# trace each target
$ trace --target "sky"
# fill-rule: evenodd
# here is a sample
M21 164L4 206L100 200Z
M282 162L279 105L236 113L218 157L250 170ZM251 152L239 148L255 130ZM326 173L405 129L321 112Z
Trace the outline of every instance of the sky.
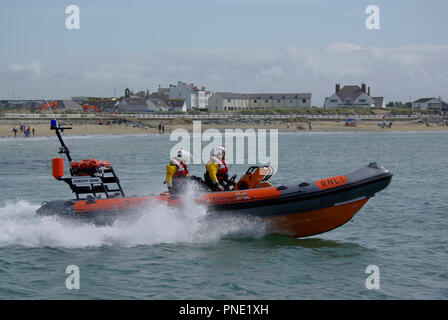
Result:
M386 101L408 101L423 97L441 97L448 101L448 0L187 0L144 0L138 1L88 0L1 0L0 8L0 99L58 99L76 96L121 96L127 86L134 91L145 90L156 91L159 85L163 87L182 81L205 87L214 92L226 91L248 93L312 92L312 105L322 106L325 98L334 92L335 83L349 85L367 83L373 96L384 96ZM73 30L66 29L66 8L70 5L77 5L80 12L80 28ZM369 30L365 24L370 15L365 9L372 4L379 8L379 30Z

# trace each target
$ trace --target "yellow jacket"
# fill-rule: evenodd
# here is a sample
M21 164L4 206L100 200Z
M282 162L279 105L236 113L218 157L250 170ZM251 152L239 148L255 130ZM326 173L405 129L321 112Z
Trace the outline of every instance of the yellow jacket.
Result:
M219 164L215 162L210 163L209 161L206 166L206 173L212 182L214 184L218 184L219 182L217 178L217 173L219 169Z
M173 178L179 170L179 166L172 161L170 161L170 162L166 167L166 181L167 185L169 188L172 187ZM185 175L188 176L188 174Z
M177 165L170 163L166 166L166 181L167 185L169 188L172 187L172 183L173 177L176 173L178 169Z

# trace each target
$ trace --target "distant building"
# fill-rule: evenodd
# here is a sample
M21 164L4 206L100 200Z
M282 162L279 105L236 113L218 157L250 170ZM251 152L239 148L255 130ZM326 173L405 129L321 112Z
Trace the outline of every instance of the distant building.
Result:
M85 104L87 104L92 105L98 107L100 110L108 112L114 112L116 107L119 100L118 98L106 97L73 97L70 99L80 105Z
M72 100L68 99L63 99L65 100L58 100L57 109L71 110L76 111L82 111L83 109L81 105L77 103Z
M45 104L46 100L0 100L0 110L16 109L20 109L29 110L29 109L40 110L43 105ZM60 100L57 100L57 110L71 110L82 111L82 106L78 103L77 103L72 100L68 99L64 99ZM55 101L50 99L48 102Z
M340 84L336 84L335 88L335 92L331 97L325 97L324 108L339 108L348 107L352 108L363 107L378 107L385 108L384 97L372 97L370 93L370 87L366 88L366 84L364 82L360 87L356 85L351 85L345 86L340 90Z
M187 106L185 100L181 99L169 99L168 102L169 110L175 112L186 112L187 110Z
M115 102L119 100L118 98L106 97L90 97L86 96L84 97L71 97L71 100L75 102L80 104L85 103L93 104L96 102Z
M169 97L167 94L163 94L155 92L154 92L150 94L146 97L156 98L159 99L163 101L168 105Z
M415 110L430 110L436 112L444 111L448 111L448 104L439 98L421 98L411 103L413 104L412 105L412 109Z
M147 112L154 111L149 108L146 102L146 98L138 97L125 97L120 100L118 107L118 111L127 112Z
M162 90L159 92L150 94L149 90L144 91L140 91L135 94L128 88L125 91L125 95L120 101L118 105L118 111L127 112L153 112L164 111L187 112L187 105L185 99L170 99L169 95L160 92L167 92Z
M149 95L146 99L146 103L150 111L167 111L169 108L167 102L163 101L165 100L158 97Z
M172 85L171 84L169 88L164 88L159 85L158 92L156 93L163 95L169 96L170 88L175 86Z
M311 107L311 103L312 93L259 93L251 94L224 92L220 92L212 95L209 99L209 111L232 111L253 110L279 108L288 108Z
M128 112L147 112L158 111L157 103L153 104L149 101L151 105L147 104L149 92L140 91L135 94L128 88L126 87L124 95L115 106L113 111Z
M98 106L102 111L107 112L115 112L119 111L119 105L120 101L118 100L113 103L102 103L98 105L95 106Z
M132 95L134 96L144 98L146 98L149 94L148 89L145 93L145 91L140 91L135 94Z
M41 107L45 102L45 100L0 100L0 110L22 109L40 109Z
M178 81L177 85L171 85L167 88L158 87L158 94L164 94L168 95L170 100L176 100L180 99L184 99L188 110L193 109L208 108L208 100L211 95L211 91L206 90L204 87L199 88L192 83L188 84L184 82Z

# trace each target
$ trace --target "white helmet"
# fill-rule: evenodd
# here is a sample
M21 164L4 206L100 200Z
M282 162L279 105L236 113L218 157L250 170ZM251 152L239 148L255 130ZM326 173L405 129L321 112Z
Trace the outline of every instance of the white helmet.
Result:
M213 155L219 159L219 160L223 160L225 156L225 154L226 152L224 147L217 147L219 148L215 148L214 153Z
M186 165L189 161L190 157L190 153L184 150L181 149L176 152L176 158L180 161L184 162Z

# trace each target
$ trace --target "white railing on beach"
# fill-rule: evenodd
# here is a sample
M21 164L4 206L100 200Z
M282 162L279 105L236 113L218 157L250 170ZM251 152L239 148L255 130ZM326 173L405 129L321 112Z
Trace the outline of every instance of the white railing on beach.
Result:
M359 115L337 114L306 114L264 115L260 114L256 115L251 115L224 113L189 114L172 114L150 113L108 113L104 112L96 114L91 113L81 114L56 114L55 116L60 119L92 119L90 120L109 118L122 118L151 119L155 120L156 119L165 120L178 118L211 120L228 119L264 120L282 120L300 118L305 118L309 120L340 120L344 121L350 118L357 120L381 120L385 117L388 119L416 119L420 118L420 115L383 115L379 114L375 115ZM32 114L0 113L0 119L52 119L52 115L44 113Z

